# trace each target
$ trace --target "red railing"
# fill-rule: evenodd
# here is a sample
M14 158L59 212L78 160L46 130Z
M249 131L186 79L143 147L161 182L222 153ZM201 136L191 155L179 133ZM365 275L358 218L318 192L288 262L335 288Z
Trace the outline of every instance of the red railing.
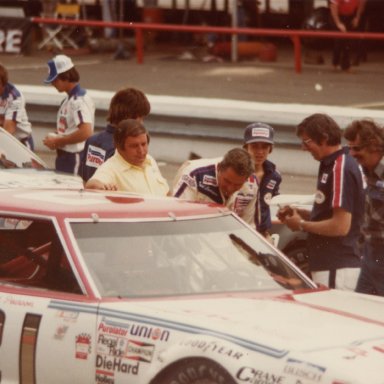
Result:
M240 34L257 36L286 37L291 39L294 47L294 61L296 73L301 73L302 67L301 38L352 39L379 40L384 40L384 33L353 32L321 31L297 30L264 29L254 28L243 28L221 27L168 24L121 22L108 22L93 20L71 20L34 17L30 19L33 23L44 24L68 25L90 27L126 29L134 30L135 34L136 50L136 56L138 64L142 64L144 60L144 44L143 31L174 31L179 32L210 33L236 35Z

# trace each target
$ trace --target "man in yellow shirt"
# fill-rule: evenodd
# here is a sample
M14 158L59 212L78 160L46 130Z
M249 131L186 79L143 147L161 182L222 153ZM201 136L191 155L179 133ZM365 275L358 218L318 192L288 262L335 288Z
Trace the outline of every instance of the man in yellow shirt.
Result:
M124 191L162 196L168 195L169 189L168 183L162 175L156 162L148 153L149 136L145 128L141 122L133 119L127 119L122 121L118 124L114 134L114 140L116 148L115 154L99 167L93 176L84 186L88 189L95 189Z

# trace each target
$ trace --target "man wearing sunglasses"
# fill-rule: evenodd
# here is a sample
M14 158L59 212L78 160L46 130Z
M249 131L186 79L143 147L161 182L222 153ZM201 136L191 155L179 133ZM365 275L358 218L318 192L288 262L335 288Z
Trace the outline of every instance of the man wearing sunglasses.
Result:
M348 142L351 155L360 163L366 176L367 184L365 203L365 212L363 228L364 240L364 251L361 271L356 289L357 292L373 294L384 296L384 161L383 157L384 153L384 129L371 120L364 119L353 121L345 130L344 136Z
M303 149L309 152L320 163L314 204L312 210L296 209L289 207L282 208L278 214L279 218L293 231L301 230L308 233L307 242L310 269L312 278L316 283L326 285L332 288L355 290L360 270L361 256L358 242L360 235L360 229L364 211L364 198L363 175L359 166L355 159L348 153L348 149L341 146L342 133L336 122L326 114L315 114L306 118L298 125L296 133L302 142Z

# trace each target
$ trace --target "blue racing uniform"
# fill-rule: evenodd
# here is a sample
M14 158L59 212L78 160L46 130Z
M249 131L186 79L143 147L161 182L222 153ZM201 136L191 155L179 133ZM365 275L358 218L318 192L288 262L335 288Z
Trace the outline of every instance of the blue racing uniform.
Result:
M360 254L358 242L360 235L362 221L364 213L364 188L362 171L360 167L352 156L348 154L348 148L343 148L328 156L320 162L317 184L317 190L315 198L315 202L310 217L310 221L320 221L330 219L333 215L333 208L341 208L352 214L351 227L346 236L325 236L309 233L308 238L309 265L311 271L335 271L341 268L360 268Z
M188 161L183 164L176 175L173 191L173 196L187 200L202 202L213 202L224 205L237 214L250 225L254 227L254 214L258 188L255 175L250 176L240 189L227 199L225 199L220 190L218 185L217 174L217 167L222 158L215 159L203 159Z
M115 148L113 136L114 135L115 127L109 124L108 124L104 131L95 134L90 137L86 140L85 146L81 156L79 174L85 182L89 180L93 175L98 167L103 163L115 153Z
M271 221L270 206L270 202L272 197L279 194L279 187L282 180L280 173L276 169L276 165L267 159L263 164L264 171L264 175L261 181L259 181L258 193L257 202L255 210L255 222L257 231L261 233L265 233L272 225Z

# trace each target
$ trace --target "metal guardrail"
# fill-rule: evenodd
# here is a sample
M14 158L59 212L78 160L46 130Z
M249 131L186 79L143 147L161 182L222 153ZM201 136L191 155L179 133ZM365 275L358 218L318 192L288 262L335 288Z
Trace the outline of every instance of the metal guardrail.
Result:
M77 26L90 27L127 29L135 31L136 53L137 61L140 65L144 60L144 40L143 31L171 31L201 33L211 33L231 35L246 35L259 36L282 37L290 38L293 44L294 50L294 64L296 73L302 73L302 59L301 38L350 39L377 40L384 40L384 33L352 32L342 33L344 32L322 31L296 30L262 29L263 28L243 28L221 27L169 24L147 23L121 22L107 22L95 20L73 20L35 17L31 17L31 22L39 24L70 25Z
M261 121L271 124L276 130L275 140L278 145L293 146L298 147L299 143L295 134L295 126L311 113L326 113L332 116L340 126L344 127L355 119L371 118L384 126L384 110L370 110L357 108L320 105L308 105L293 103L269 103L222 99L157 95L147 95L151 105L151 113L146 119L146 125L151 133L164 136L172 137L230 141L241 143L244 127L251 121ZM25 85L17 86L25 96L29 117L34 126L55 128L57 111L63 96L52 87ZM96 106L96 130L105 128L107 113L110 101L115 92L108 91L88 90Z

